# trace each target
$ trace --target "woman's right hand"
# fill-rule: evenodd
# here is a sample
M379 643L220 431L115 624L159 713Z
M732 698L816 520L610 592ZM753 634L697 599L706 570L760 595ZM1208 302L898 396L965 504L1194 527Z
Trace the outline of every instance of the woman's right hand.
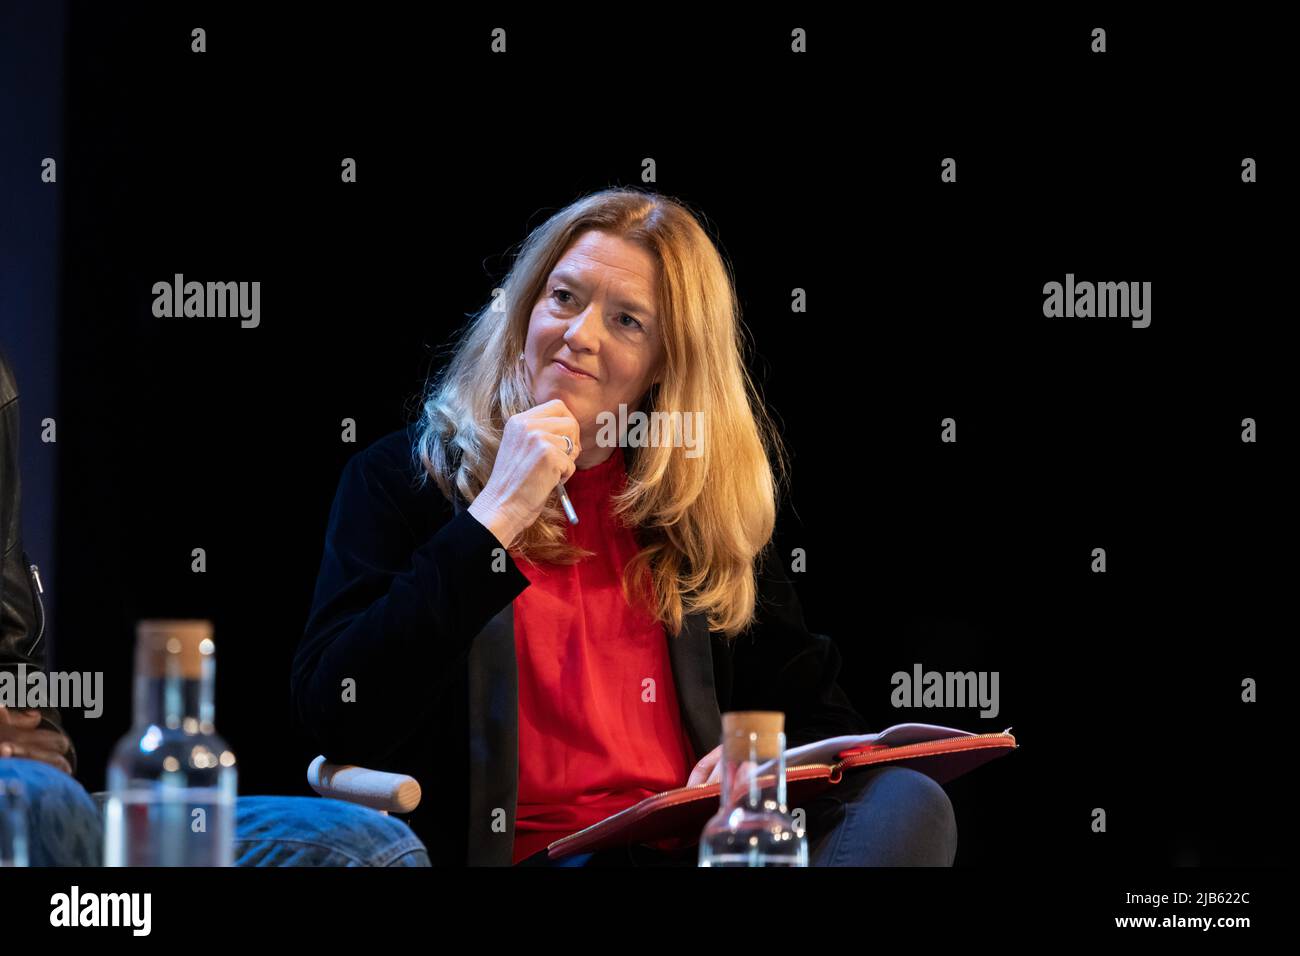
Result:
M561 399L554 399L512 416L506 423L491 475L481 492L467 509L508 548L537 518L560 482L566 480L576 469L575 459L581 452L579 423ZM567 454L564 435L572 439L573 451Z

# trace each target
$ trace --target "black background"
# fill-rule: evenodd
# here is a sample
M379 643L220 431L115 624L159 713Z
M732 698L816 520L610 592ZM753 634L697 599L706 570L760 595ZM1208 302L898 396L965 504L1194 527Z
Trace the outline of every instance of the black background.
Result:
M753 11L728 24L661 14L590 18L568 8L450 22L421 13L200 13L79 5L70 14L59 455L58 669L106 671L107 711L98 721L67 714L88 789L100 789L110 745L128 728L134 621L153 616L211 617L219 649L217 725L240 759L241 793L309 793L303 774L313 751L289 721L288 668L310 604L329 505L344 461L409 418L412 397L445 356L456 330L506 273L510 250L551 213L594 188L638 183L699 209L735 270L757 378L793 452L793 489L777 533L782 549L806 548L809 571L796 580L810 627L833 636L846 662L841 681L874 727L913 719L1016 734L1021 750L948 785L961 831L957 865L1271 865L1282 795L1274 746L1283 682L1283 450L1293 435L1281 409L1285 328L1281 181L1278 31L1234 21L1131 23L1103 13L1053 19L996 14L860 18ZM1001 713L892 709L890 675L920 662L926 669L999 671ZM1043 318L1041 286L1070 272L1080 280L1152 282L1152 324ZM153 318L151 285L178 272L198 281L262 281L262 322ZM809 55L789 54L791 26L809 30ZM509 55L489 54L488 31L507 27ZM1108 27L1108 53L1088 52L1094 25ZM339 182L341 157L357 158L358 184ZM789 313L791 288L808 290L808 314ZM189 30L206 27L208 53L191 54ZM1260 183L1241 183L1242 157L1258 160ZM1240 702L1242 678L1259 680L1260 702ZM940 420L957 419L958 444L940 443ZM940 183L939 162L957 158L958 183ZM190 573L191 548L207 549L207 574ZM1259 422L1258 444L1239 441L1243 417ZM657 160L658 182L639 183L643 156ZM342 418L358 421L357 445L340 442ZM1089 571L1094 547L1107 549L1107 574ZM1092 808L1106 808L1108 833L1090 831ZM25 435L26 455L52 453Z

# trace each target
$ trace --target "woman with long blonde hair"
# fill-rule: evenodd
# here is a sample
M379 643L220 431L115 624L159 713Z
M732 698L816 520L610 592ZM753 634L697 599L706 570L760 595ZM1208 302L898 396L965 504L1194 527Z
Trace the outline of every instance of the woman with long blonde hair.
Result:
M746 368L744 332L731 272L700 220L683 202L641 189L619 188L592 193L560 210L527 236L501 286L461 333L449 362L424 390L419 418L351 459L336 494L312 611L293 666L296 712L330 759L410 773L440 792L411 819L438 864L544 864L547 845L665 790L719 779L722 711L781 710L789 746L867 729L836 681L841 658L830 639L807 631L795 593L773 549L774 524L786 475L785 453ZM952 863L956 828L943 788L918 772L894 767L855 774L854 784L808 810L811 859L815 865L909 862ZM845 840L842 824L851 811L890 817L889 835ZM634 859L694 863L689 841L624 848ZM605 852L580 862L611 862Z

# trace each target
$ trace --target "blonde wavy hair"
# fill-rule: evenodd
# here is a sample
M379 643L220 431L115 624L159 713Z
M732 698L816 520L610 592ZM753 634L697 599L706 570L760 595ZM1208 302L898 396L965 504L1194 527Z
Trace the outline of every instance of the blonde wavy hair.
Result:
M593 228L643 246L659 264L658 298L665 362L660 381L650 389L639 409L645 412L703 412L708 437L699 456L688 459L677 446L625 447L628 483L612 503L614 513L635 532L640 550L623 571L622 590L629 602L639 600L675 635L686 613L704 612L710 629L732 639L747 630L754 618L757 593L756 569L772 542L778 498L789 478L786 453L741 355L747 344L731 270L694 213L679 200L631 187L607 189L582 197L553 215L524 239L497 297L483 306L460 332L450 362L424 388L412 462L421 469L420 485L431 476L450 502L456 493L467 507L490 478L506 420L533 405L519 354L524 349L531 313L555 264L582 233ZM511 548L532 561L569 565L592 555L568 541L564 516L556 495Z

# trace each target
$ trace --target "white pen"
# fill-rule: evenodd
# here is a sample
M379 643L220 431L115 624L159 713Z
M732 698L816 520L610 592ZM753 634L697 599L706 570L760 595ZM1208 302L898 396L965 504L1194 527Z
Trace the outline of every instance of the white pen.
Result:
M571 525L576 525L578 522L578 517L567 494L563 479L557 486L557 491L559 495L562 506ZM566 454L572 454L574 446L572 439L567 436L561 436L566 444Z
M557 488L561 503L571 524L576 525L579 521L578 517L566 492L564 482L560 482Z

